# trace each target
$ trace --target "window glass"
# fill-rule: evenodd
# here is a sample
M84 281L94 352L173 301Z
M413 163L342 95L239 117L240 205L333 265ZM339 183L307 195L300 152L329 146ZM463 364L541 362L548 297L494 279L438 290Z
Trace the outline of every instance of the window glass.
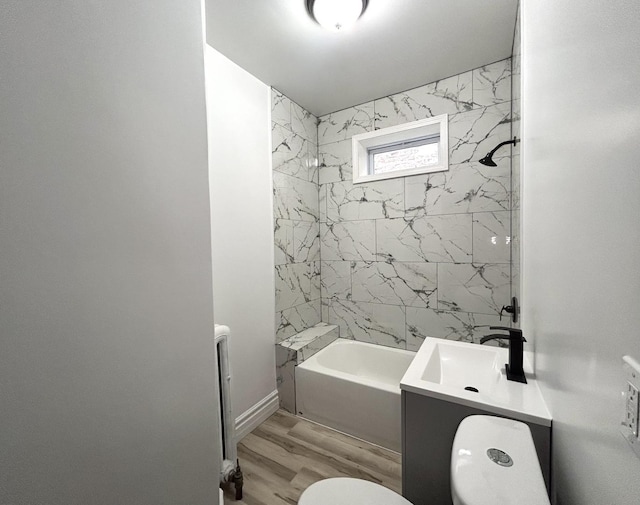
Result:
M405 170L433 166L439 164L439 138L430 137L411 142L400 143L381 148L372 149L369 151L370 157L369 169L371 174L376 174L387 173L399 170Z

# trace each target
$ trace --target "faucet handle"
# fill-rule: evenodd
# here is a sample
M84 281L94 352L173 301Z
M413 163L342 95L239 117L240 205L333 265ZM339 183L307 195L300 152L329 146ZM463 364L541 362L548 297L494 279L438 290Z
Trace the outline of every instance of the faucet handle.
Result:
M511 305L506 305L501 308L499 312L500 320L502 320L503 312L508 312L506 313L511 314L511 318L514 323L518 322L519 313L520 311L518 301L516 297L512 297L511 301Z

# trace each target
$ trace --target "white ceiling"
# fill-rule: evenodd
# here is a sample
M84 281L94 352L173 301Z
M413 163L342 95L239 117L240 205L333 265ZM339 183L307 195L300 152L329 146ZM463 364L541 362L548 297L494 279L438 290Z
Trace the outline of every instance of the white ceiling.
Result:
M317 116L415 87L502 59L510 56L516 16L517 0L371 0L363 16L349 32L336 33L325 30L311 20L306 11L305 0L206 0L207 42L237 64L267 84L273 86Z

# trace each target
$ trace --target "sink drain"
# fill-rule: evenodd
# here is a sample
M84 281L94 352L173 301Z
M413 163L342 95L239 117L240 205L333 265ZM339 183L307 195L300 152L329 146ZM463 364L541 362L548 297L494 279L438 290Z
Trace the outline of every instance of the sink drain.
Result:
M471 386L468 386L464 388L465 390L478 393L480 391L476 388Z

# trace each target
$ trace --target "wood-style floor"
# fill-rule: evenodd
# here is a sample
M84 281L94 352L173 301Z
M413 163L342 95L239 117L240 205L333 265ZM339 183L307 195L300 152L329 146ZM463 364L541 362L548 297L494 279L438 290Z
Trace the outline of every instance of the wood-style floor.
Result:
M233 486L225 492L225 505L296 505L301 494L308 486L319 480L332 477L355 477L375 482L400 493L401 487L401 459L400 455L307 421L280 410L243 439L238 447L239 459L244 475L243 501L234 501Z

